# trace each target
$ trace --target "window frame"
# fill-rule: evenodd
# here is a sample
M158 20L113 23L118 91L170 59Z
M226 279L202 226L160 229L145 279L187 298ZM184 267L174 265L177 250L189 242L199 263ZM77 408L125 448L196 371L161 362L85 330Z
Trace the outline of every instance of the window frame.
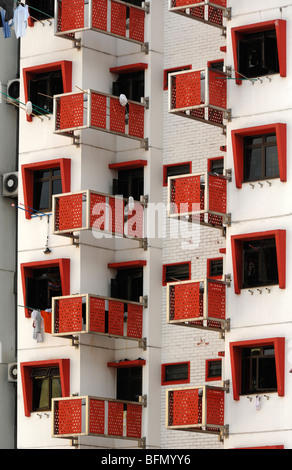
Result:
M177 282L175 280L169 281L166 280L167 268L167 267L172 266L188 265L189 273L189 274L188 278L182 280L191 280L191 261L184 261L186 262L181 262L165 264L162 267L162 285L165 286L169 283L173 282Z
M163 74L163 91L168 90L168 77L170 73L174 73L192 69L192 65L189 64L189 65L179 67L175 67L166 69L164 69Z
M190 361L180 361L182 362L169 363L161 364L161 384L162 386L169 385L181 384L190 383ZM166 380L166 368L168 367L181 365L185 365L186 363L187 367L187 373L188 377L185 379L180 379Z
M205 381L208 382L213 381L217 381L222 379L222 359L220 358L216 358L212 359L206 359L205 368ZM209 367L211 362L221 362L221 372L220 376L210 376L209 373Z
M167 172L168 168L180 167L181 166L188 165L189 167L189 172L187 173L183 173L184 174L191 174L192 172L192 162L190 161L186 161L188 162L182 162L178 163L170 164L163 165L163 185L164 187L168 186L168 179ZM182 174L182 173L178 173L178 176ZM173 175L171 176L175 176L177 175Z
M279 73L281 77L286 77L286 20L277 19L274 20L263 22L236 27L231 29L231 33L233 52L234 63L236 82L239 85L241 85L243 81L238 73L238 42L244 35L249 34L275 29L276 33L278 54L279 66Z
M32 398L32 412L39 412L50 411L51 407L50 405L52 398L59 398L63 395L53 396L53 383L54 379L58 378L61 386L61 381L60 372L58 367L43 367L39 368L32 368L31 372L32 386L33 397ZM47 400L47 406L42 407L42 408L36 405L36 399L35 394L38 390L37 384L39 380L42 383L47 379L49 384L46 396ZM40 371L47 371L47 374L43 375L40 374ZM56 373L52 373L52 369L58 370L58 374ZM38 405L39 403L39 397L38 395ZM35 372L38 371L38 373Z
M223 277L223 257L218 257L214 258L211 258L207 259L207 278L212 279L221 280ZM211 265L213 261L222 261L222 275L211 275Z
M62 193L69 193L71 189L71 159L63 158L61 159L51 160L23 165L21 167L21 171L23 183L23 187L24 203L27 208L33 208L33 197L34 173L38 171L60 167L61 175L62 189ZM32 214L26 211L25 214L26 219L32 219Z
M276 137L278 154L279 174L279 178L281 182L287 182L287 127L286 123L273 123L270 124L247 128L237 129L231 131L231 136L233 155L235 178L235 184L238 189L242 188L242 184L244 183L244 138L262 134L268 135L266 134L276 133Z
M275 230L263 232L256 232L231 236L231 245L233 269L233 278L234 290L236 294L240 294L243 283L243 241L249 241L258 240L271 238L275 238L279 284L278 285L280 289L286 289L286 230L279 229L281 230Z
M213 162L220 161L222 161L223 165L223 169L221 174L223 175L224 173L224 157L218 156L220 157L208 158L207 162L207 166L208 172L213 173L215 172L212 170L212 166Z
M278 396L285 396L285 337L275 337L273 338L268 338L262 339L233 342L230 343L230 355L231 369L233 392L233 399L237 401L240 399L240 396L246 396L241 394L242 386L242 350L248 348L274 345L277 382L277 391L272 393L278 393Z
M270 134L266 134L266 133L253 136L245 136L243 144L244 144L244 167L243 171L244 183L248 183L252 182L273 179L277 179L280 177L279 170L279 164L278 167L278 173L271 176L268 176L265 174L267 170L266 165L266 152L267 148L272 147L277 147L277 163L279 162L277 142L277 137L275 132ZM247 177L247 158L248 150L254 150L259 149L261 154L260 158L261 168L261 175L258 177ZM261 139L261 143L257 144L253 143L248 143L246 139L254 139L252 138ZM274 136L274 140L271 142L267 142L267 138Z
M37 361L27 362L21 362L20 367L22 387L23 400L24 404L24 412L26 417L30 417L32 412L33 406L32 399L33 401L33 381L31 375L32 370L36 368L59 367L60 377L61 383L62 397L70 397L70 359L54 359L52 360Z

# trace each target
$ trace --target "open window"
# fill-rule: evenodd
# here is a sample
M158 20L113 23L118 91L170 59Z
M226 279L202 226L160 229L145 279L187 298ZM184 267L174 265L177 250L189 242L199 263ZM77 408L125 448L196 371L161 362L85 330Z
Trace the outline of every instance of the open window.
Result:
M282 77L286 76L286 20L274 20L265 22L237 27L231 30L233 46L234 63L238 85L242 83L242 79L259 77L274 74L278 74Z
M230 343L230 353L234 399L239 401L240 395L254 394L274 392L278 392L278 396L284 396L284 377L285 355L285 338L280 337L263 339Z
M141 395L142 397L142 366L131 366L129 367L117 367L117 378L116 399L122 400L138 402Z
M120 94L124 94L127 98L129 100L135 101L140 103L142 98L144 97L144 68L137 70L133 70L129 67L122 70L116 69L116 73L118 73L118 77L116 81L113 82L112 94L115 96L120 96Z
M182 263L177 263L167 264L163 265L163 275L162 284L165 285L169 282L173 282L186 280L190 280L191 278L191 262L180 262Z
M133 197L135 201L140 201L140 197L144 195L144 167L137 167L139 168L123 169L118 170L117 178L113 180L113 195L121 195L125 198Z
M161 365L161 385L179 384L188 383L190 382L190 362L182 362L178 363L170 363Z
M115 278L111 279L111 297L119 299L129 300L139 302L139 298L143 295L143 267L137 267L135 268L130 268L118 269Z
M33 26L35 20L45 20L54 18L54 6L55 0L26 0L26 5L28 5L30 14L29 23L30 26Z
M248 128L239 129L231 131L236 187L241 189L242 183L259 180L265 180L273 178L279 178L283 182L287 181L287 127L285 123L275 123L266 125Z
M262 287L266 286L277 285L283 290L286 285L286 230L276 230L274 231L252 233L241 235L236 235L231 237L231 242L233 265L235 293L240 294L242 288Z

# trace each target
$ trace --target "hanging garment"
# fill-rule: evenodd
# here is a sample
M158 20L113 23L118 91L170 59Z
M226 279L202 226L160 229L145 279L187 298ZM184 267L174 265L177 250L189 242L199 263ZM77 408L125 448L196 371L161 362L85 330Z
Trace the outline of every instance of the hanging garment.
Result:
M39 344L39 342L43 342L44 338L44 321L42 316L40 310L33 310L31 316L33 320L33 339L35 339Z
M1 13L1 17L3 28L4 39L5 38L10 38L11 36L11 31L9 23L6 21L5 20L5 12L2 8Z
M13 19L14 13L14 0L0 0L0 5L5 11L5 21L7 22Z
M23 5L20 5L15 9L13 18L15 33L17 39L20 37L24 37L26 31L28 18L30 17L29 11L27 5L21 6Z

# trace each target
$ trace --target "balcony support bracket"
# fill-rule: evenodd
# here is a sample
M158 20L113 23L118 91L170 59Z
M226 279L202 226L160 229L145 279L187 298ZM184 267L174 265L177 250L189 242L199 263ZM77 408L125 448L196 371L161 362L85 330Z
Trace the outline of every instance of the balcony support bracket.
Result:
M145 252L146 250L147 252L148 246L148 239L146 238L144 238L140 240L140 248L143 248Z
M147 342L146 338L141 338L143 339L139 340L139 344L138 342L139 348L140 348L144 350L144 352L147 348Z
M220 442L223 442L225 438L228 438L229 436L229 425L224 425L222 429L220 431L219 438Z

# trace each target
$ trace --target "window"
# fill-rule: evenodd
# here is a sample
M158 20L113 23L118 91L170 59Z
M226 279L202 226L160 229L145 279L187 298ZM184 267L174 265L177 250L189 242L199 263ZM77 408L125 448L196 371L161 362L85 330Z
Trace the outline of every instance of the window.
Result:
M163 186L167 186L169 177L182 175L186 174L190 174L192 170L192 163L190 162L186 162L184 163L176 164L164 165L163 168Z
M276 133L269 134L247 137L244 138L244 181L252 181L279 177L279 169Z
M161 369L161 384L164 385L176 384L189 383L190 381L190 362L186 362L184 363L180 363L162 364Z
M272 392L277 390L275 358L274 346L272 346L245 348L242 351L242 394Z
M36 368L32 369L31 373L32 385L32 391L33 395L32 400L32 404L33 406L32 411L47 411L51 409L51 398L57 398L62 396L60 374L59 367L48 367L46 368Z
M212 158L208 159L208 172L214 173L219 175L223 175L224 167L224 158L220 157L215 157L217 158Z
M208 278L217 279L221 279L223 275L223 258L212 258L214 259L209 259L207 262L207 276Z
M239 400L240 396L251 393L260 393L277 392L279 396L284 396L285 382L285 337L275 337L256 340L238 342L230 343L230 355L232 379L233 396L235 400Z
M128 100L132 100L140 103L142 98L144 97L144 70L135 72L125 73L120 74L117 81L113 82L113 95L118 96L121 94L124 94Z
M144 171L143 167L139 168L135 168L128 170L122 170L118 171L118 178L113 180L113 195L123 195L124 198L128 198L131 196L137 201L139 201L141 196L144 194Z
M72 91L72 61L60 61L55 63L44 64L23 69L24 92L25 98L25 102L31 101L33 106L34 112L38 112L40 115L54 112L53 111L53 94L68 93ZM32 121L32 116L27 116L27 121Z
M192 67L191 65L187 65L187 66L178 67L176 68L172 68L164 70L164 78L163 76L164 83L163 88L164 90L168 90L168 77L170 73L174 73L179 72L186 70L190 70Z
M119 299L134 301L139 302L139 297L143 295L143 267L138 267L136 268L132 268L118 269L117 273L115 278L111 280L111 297ZM126 303L125 306L126 309Z
M279 177L282 182L287 181L287 127L285 123L276 123L249 128L245 128L231 131L236 188L241 188L243 182L253 181L257 179L274 178Z
M32 411L38 411L34 408L39 407L39 411L44 411L46 406L50 407L46 409L51 409L50 401L47 400L51 393L51 398L55 395L66 397L70 396L70 359L53 359L55 360L40 361L24 362L20 363L20 367L24 408L25 416L29 417ZM48 386L51 380L51 388Z
M206 360L206 381L208 381L221 380L222 372L222 360L220 359L213 359L209 360Z
M117 368L117 387L116 398L120 400L133 401L139 401L139 397L142 396L142 367L140 366L138 367L125 367Z
M279 288L284 289L286 285L286 230L274 230L276 231L258 232L231 236L231 243L233 266L233 281L235 293L240 294L242 288L247 288L277 284Z
M29 9L30 14L32 18L32 20L36 19L37 20L44 20L50 18L54 18L54 0L27 0L26 3L30 8Z
M71 180L71 159L60 159L47 161L24 165L21 168L22 172L24 200L25 204L28 208L31 208L45 212L52 210L52 195L64 192L65 193L70 192ZM28 212L25 213L26 218L30 219L32 214Z
M173 282L185 280L189 280L191 275L191 262L185 262L181 263L177 263L173 264L163 265L163 285L165 285L169 282Z
M242 83L242 75L248 78L257 77L272 74L279 73L282 78L286 76L286 20L273 20L270 21L237 27L231 30L233 47L234 63L238 85Z
M269 239L243 241L243 259L244 257L243 265L244 269L243 278L243 288L273 285L278 284L277 254L276 249L275 238Z

